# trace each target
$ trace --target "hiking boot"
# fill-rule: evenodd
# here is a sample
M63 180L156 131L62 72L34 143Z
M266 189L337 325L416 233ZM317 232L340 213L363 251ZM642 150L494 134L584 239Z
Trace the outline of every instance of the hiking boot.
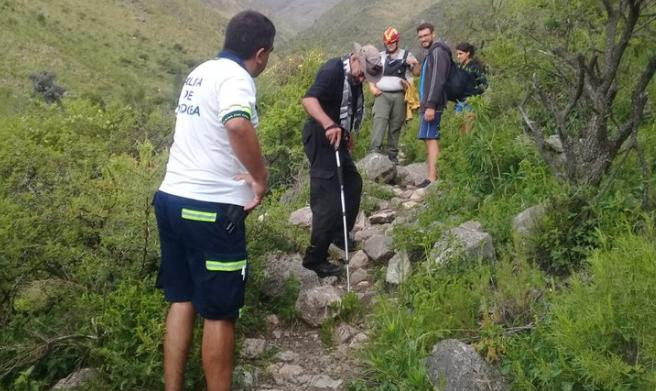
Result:
M303 264L304 267L315 272L319 278L323 278L329 276L338 276L342 274L342 269L341 267L325 261L318 264L310 265Z
M388 157L391 162L395 165L399 165L399 160L397 156L395 155L389 155Z
M419 188L425 188L432 184L432 181L428 180L430 179L426 179L418 185L416 186Z

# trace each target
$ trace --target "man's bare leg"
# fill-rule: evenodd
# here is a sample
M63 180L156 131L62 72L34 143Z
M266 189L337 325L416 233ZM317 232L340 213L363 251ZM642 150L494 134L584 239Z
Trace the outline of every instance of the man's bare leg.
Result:
M433 139L426 139L425 141L427 152L428 178L432 182L436 181L438 176L437 165L437 161L440 153L439 140Z
M202 356L203 366L207 384L207 391L230 391L232 380L234 345L235 341L234 334L234 330L235 326L233 321L225 320L206 320L204 322L203 333Z
M171 304L166 321L166 332L164 342L164 379L166 391L181 391L183 387L184 373L189 350L192 338L193 327L195 316L195 310L190 302L178 302Z

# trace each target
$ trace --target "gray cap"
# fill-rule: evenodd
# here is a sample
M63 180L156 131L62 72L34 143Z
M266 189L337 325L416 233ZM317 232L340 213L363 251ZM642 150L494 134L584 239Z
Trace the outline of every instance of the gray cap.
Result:
M354 54L359 60L364 67L365 78L372 83L376 83L383 77L383 66L380 54L377 48L371 45L366 45L362 46L358 43L354 43Z

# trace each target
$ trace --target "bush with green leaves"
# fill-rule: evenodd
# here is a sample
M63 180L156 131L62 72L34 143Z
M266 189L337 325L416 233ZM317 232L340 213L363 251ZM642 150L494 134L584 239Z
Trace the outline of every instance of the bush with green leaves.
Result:
M652 284L656 277L656 247L653 242L654 232L651 224L649 230L642 235L629 233L604 244L602 249L594 252L589 260L590 270L573 275L566 290L552 295L549 311L544 322L531 334L518 337L509 344L508 353L503 366L512 377L518 389L559 389L646 390L656 388L656 329L652 320L656 314L652 299L656 294L656 285Z

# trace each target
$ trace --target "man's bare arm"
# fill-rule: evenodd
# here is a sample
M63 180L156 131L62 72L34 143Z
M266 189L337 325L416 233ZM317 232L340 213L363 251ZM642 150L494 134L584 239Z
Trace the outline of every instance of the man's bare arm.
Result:
M264 160L254 126L247 118L234 118L226 122L225 126L228 132L229 140L233 150L238 159L245 167L252 180L250 182L251 187L255 195L254 199L243 207L247 211L254 208L260 203L267 189L267 179L268 175Z

